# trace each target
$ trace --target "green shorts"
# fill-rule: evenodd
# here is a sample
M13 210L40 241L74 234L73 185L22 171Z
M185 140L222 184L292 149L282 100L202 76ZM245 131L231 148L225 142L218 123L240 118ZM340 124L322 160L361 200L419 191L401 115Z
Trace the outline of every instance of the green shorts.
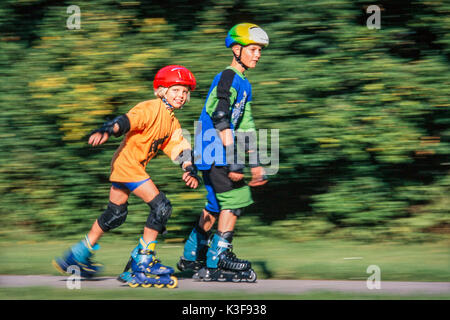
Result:
M207 196L207 200L205 208L208 211L214 213L218 213L222 210L231 209L229 210L245 208L253 203L250 188L243 179L237 182L232 181L228 176L229 170L227 166L218 166L212 165L209 170L202 171L205 186L208 192Z

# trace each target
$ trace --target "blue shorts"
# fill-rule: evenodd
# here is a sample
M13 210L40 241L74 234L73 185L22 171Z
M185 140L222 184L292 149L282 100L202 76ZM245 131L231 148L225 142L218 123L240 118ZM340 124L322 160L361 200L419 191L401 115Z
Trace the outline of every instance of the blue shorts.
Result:
M127 189L131 191L131 192L147 181L151 179L149 178L144 180L136 182L125 182L127 183L121 182L112 182L112 186L113 186L119 189Z

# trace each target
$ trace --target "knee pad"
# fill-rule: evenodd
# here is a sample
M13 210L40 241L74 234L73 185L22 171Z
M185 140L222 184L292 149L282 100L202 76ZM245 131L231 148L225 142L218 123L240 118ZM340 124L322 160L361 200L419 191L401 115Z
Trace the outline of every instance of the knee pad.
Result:
M169 200L168 200L163 192L160 192L153 200L147 203L150 208L150 213L146 223L146 227L153 229L161 233L165 233L166 227L167 222L172 213L172 206Z
M240 208L236 209L232 209L230 210L233 214L239 218L242 214L243 212L243 208Z
M238 218L242 215L243 211L243 208L240 208L236 209L225 209L223 210L228 210L229 212L233 214Z
M107 208L103 213L97 220L99 225L101 229L105 232L118 227L124 223L126 219L128 213L127 209L128 203L123 204L121 205L117 205L109 201Z

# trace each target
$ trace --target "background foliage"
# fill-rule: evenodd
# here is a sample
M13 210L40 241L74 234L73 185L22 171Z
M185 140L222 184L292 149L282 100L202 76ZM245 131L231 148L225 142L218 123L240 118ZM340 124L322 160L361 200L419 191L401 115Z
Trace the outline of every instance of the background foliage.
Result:
M157 70L166 64L182 64L193 71L198 81L198 90L193 92L191 102L177 114L184 128L192 133L213 77L231 62L231 52L223 45L227 30L235 24L246 21L260 24L268 33L271 41L256 69L247 72L254 94L253 114L258 128L280 129L280 168L266 187L252 190L256 201L238 223L238 235L261 233L300 241L320 237L349 237L368 241L390 239L409 241L433 240L449 234L449 85L450 5L444 1L353 1L345 0L289 1L223 0L197 1L194 6L188 1L85 1L3 0L0 5L0 139L1 237L20 237L24 232L49 237L82 236L105 208L109 191L109 162L121 140L115 139L96 149L87 146L87 134L106 120L127 111L139 102L153 97L152 80ZM148 170L158 187L166 193L175 207L166 238L186 238L204 203L205 190L188 190L180 180L181 170L163 155L150 162ZM134 239L141 233L149 208L135 197L131 197L127 223L113 233ZM368 30L366 7L372 4L381 6L381 30ZM74 4L81 8L81 30L67 30L67 7Z

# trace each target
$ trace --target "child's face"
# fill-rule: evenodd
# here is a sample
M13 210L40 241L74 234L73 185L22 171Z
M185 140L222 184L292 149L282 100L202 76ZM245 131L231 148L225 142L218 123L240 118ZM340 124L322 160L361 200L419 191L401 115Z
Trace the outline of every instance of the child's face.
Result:
M254 44L255 45L250 45L243 47L241 55L241 60L244 64L250 68L255 68L257 63L259 60L261 56L261 52L262 50L261 46Z
M186 102L188 93L189 93L189 89L187 86L179 85L175 85L170 87L165 95L165 97L170 104L175 108L178 109L182 107Z

